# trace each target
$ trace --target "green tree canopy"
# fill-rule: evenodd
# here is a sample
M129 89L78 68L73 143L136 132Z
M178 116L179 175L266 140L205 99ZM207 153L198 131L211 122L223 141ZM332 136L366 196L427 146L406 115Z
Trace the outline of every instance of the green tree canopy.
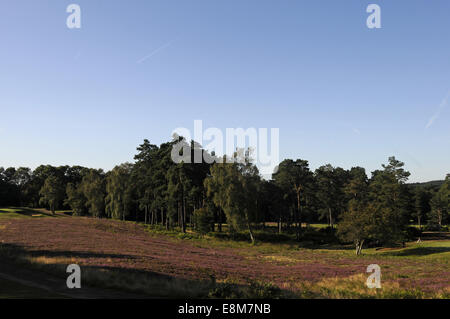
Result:
M45 181L43 186L39 192L40 196L40 201L39 201L41 205L49 205L52 214L55 214L55 210L60 202L64 197L64 186L62 180L58 176L54 175L50 175Z

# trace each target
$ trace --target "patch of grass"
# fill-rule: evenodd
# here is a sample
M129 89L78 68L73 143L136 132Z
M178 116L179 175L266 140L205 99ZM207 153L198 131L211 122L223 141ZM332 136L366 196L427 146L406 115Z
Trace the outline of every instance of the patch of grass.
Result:
M249 235L247 231L229 233L225 231L219 232L213 232L203 235L190 231L185 234L181 233L179 229L175 228L167 230L162 225L144 225L145 228L148 233L155 235L165 235L178 240L183 240L187 239L193 242L196 246L201 247L231 248L242 249L253 247L251 250L262 253L273 253L282 250L298 250L303 248L316 249L323 246L330 237L332 242L336 242L334 235L334 231L330 232L328 228L315 228L309 227L303 229L300 242L295 240L295 234L291 233L284 233L280 234L266 230L255 230L254 233L256 240L256 244L251 244ZM326 244L328 247L332 244Z
M212 287L210 281L196 281L155 274L142 271L127 270L118 268L91 266L85 264L75 257L57 257L41 255L39 256L32 256L22 252L18 254L15 249L1 246L0 255L6 257L9 261L25 267L63 278L67 276L66 269L67 265L72 264L78 264L82 269L82 281L88 285L102 288L113 289L135 293L145 294L149 297L168 298L203 298L207 296ZM34 296L41 296L35 290L31 289L29 293L30 298Z
M316 228L317 229L322 229L327 228L330 226L327 224L308 224L308 227Z
M406 243L406 248L364 248L361 256L357 258L371 257L394 258L398 259L400 257L404 258L437 260L439 261L446 260L450 262L450 240L441 240L439 241L424 241L420 243L412 242ZM317 250L323 252L336 253L348 257L355 257L354 247L350 245L344 246L338 245L336 246L324 247Z
M253 298L260 296L275 296L279 293L284 297L287 291L294 296L310 298L440 298L448 293L442 290L448 283L442 275L448 265L450 240L414 242L407 243L406 248L363 249L363 256L355 256L353 245L328 244L320 245L313 238L321 239L327 236L334 236L334 230L327 228L304 228L301 242L291 240L276 242L257 241L264 230L255 230L257 243L252 246L245 232L235 234L221 233L212 233L201 235L189 230L184 234L177 229L169 230L159 225L144 225L140 223L71 217L67 219L16 220L0 223L6 227L3 238L6 242L0 245L0 255L4 256L10 246L10 259L22 254L24 266L65 277L65 268L68 264L76 263L82 266L83 277L88 285L141 293L151 296L171 298L198 297L230 298L234 296ZM83 244L79 252L73 251L71 241L67 241L71 245L60 245L68 238L62 237L46 246L41 245L47 241L48 224L56 234L67 233L67 223L76 230L75 234L92 234L92 236L80 237ZM382 290L370 290L365 287L366 266L373 263L379 264L382 269ZM41 231L31 238L22 239L21 231L31 224ZM272 230L266 229L268 236L279 235ZM192 253L180 256L182 249ZM287 233L288 239L296 235ZM358 273L361 277L348 277ZM225 280L233 277L235 282ZM64 253L54 253L55 249ZM62 231L55 231L59 226ZM92 245L94 237L96 245Z
M74 263L79 264L82 268L82 274L83 282L89 285L104 288L144 294L150 297L168 298L279 298L288 295L279 288L271 283L259 281L255 282L251 281L243 284L237 284L227 280L217 283L212 277L211 280L196 281L173 277L147 273L139 271L129 271L105 267L92 267L85 265L75 258L71 257L27 256L15 257L17 262L24 264L31 268L49 273L55 275L66 276L65 270L68 264ZM36 290L29 290L29 296L36 296ZM18 289L14 288L15 293Z
M409 243L406 248L384 252L379 253L384 256L401 257L413 259L424 259L438 261L450 262L450 241L432 241L428 242L414 243Z
M62 298L64 297L47 291L47 290L35 288L36 287L31 287L12 281L0 278L0 288L1 286L0 295L0 299L23 299L36 298L37 295L40 298Z
M299 260L298 259L282 255L270 255L266 256L261 257L272 262L273 262L285 264L295 264L299 262Z
M344 278L326 278L317 283L303 283L299 284L302 292L302 297L309 298L353 299L417 299L430 298L445 299L450 296L450 289L446 288L432 293L427 293L416 288L402 288L398 282L394 281L382 281L381 288L368 288L365 283L367 278L365 274L359 274Z
M52 215L51 212L45 209L34 209L22 207L10 207L6 208L0 208L0 219L17 218L29 218L52 217L59 217L67 215L68 211L56 211L56 215Z
M32 214L26 213L21 209L5 208L0 208L0 217L1 219L12 218L28 218L32 217Z
M150 297L167 298L203 298L207 296L211 286L210 281L193 281L179 278L164 276L146 274L142 272L123 271L115 269L83 267L83 280L91 285L105 288L114 289L144 294Z
M231 279L226 279L220 283L213 286L208 295L209 298L228 299L269 299L290 298L294 297L294 294L283 290L273 284L269 282L255 281L250 281L243 285Z

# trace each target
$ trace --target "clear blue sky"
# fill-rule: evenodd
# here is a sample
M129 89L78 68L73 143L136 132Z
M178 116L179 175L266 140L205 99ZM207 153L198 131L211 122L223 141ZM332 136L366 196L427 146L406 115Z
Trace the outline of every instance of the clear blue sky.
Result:
M450 91L450 2L446 0L423 1L337 0L324 1L198 0L189 1L39 0L1 0L0 5L0 167L74 164L109 169L119 163L132 160L136 147L145 138L156 144L169 140L173 129L177 127L193 128L193 120L202 119L205 127L258 127L280 127L280 158L301 158L309 160L312 168L328 163L346 168L359 165L370 171L378 168L392 155L405 162L412 175L410 181L442 180L450 170L450 103L444 100ZM366 6L371 3L380 4L382 11L382 29L371 30L366 27ZM66 27L66 8L71 2L81 5L82 29L72 31Z

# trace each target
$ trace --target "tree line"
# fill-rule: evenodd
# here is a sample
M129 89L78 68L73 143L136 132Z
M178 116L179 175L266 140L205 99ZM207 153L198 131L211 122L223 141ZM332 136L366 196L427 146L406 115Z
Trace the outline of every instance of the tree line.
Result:
M325 221L333 231L338 223L337 233L342 240L355 242L357 254L365 241L376 241L380 243L403 241L408 224L417 223L420 228L441 229L447 222L450 209L450 173L443 181L426 186L419 184L406 184L410 173L404 170L404 164L393 157L368 177L365 168L355 167L348 170L328 164L311 171L308 161L287 159L282 161L270 180L262 179L256 166L252 163L249 152L235 152L233 163L205 161L198 163L174 163L171 158L172 147L179 139L156 146L146 139L138 147L133 163L120 164L109 171L78 166L60 166L42 165L33 170L24 167L0 169L0 206L46 207L54 213L58 209L70 209L74 215L137 221L185 232L190 228L202 233L221 231L224 223L230 232L245 231L253 243L255 239L254 230L266 227L268 222L275 223L277 233L293 233L299 241L306 224ZM192 142L187 147L193 158L216 157Z

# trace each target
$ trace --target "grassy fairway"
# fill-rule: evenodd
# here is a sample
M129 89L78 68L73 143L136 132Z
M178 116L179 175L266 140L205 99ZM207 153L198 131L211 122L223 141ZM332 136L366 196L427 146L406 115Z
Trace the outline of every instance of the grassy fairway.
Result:
M33 214L37 215L41 215L36 212L31 212L27 210L20 208L0 208L0 218L4 219L5 218L28 218L33 217Z
M36 218L45 217L49 215L47 212L35 210L34 209L22 208L0 208L0 218L4 219L5 218Z
M382 252L383 255L389 256L402 257L414 259L419 259L439 261L443 262L450 263L450 241L429 241L431 242L413 243L409 243L405 249L395 250L394 251Z
M43 209L18 208L14 207L10 208L0 208L0 219L17 218L29 218L52 217L58 217L65 216L67 215L63 215L68 211L56 211L56 215L52 215L50 211Z
M450 240L433 240L429 241L424 241L419 243L415 242L406 243L406 248L367 248L362 250L362 257L381 257L385 258L394 257L399 260L399 257L406 258L430 260L450 261ZM344 256L352 256L355 254L353 249L344 249L343 247L340 249L336 247L331 249L323 248L325 249L318 249L323 252L331 252L343 255Z

